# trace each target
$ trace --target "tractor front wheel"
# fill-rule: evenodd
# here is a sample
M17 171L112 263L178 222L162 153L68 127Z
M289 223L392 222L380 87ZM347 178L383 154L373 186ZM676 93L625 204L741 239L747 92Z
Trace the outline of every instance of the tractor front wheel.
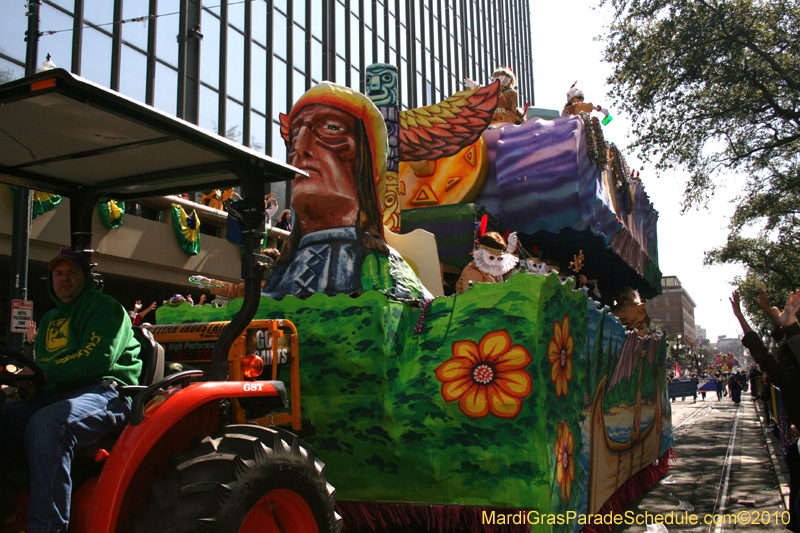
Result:
M205 437L186 455L176 454L171 460L173 466L166 476L150 484L151 500L143 512L133 519L133 528L136 533L238 532L289 533L338 533L343 525L341 519L335 512L335 491L326 481L326 467L315 456L313 449L294 435L278 428L267 428L251 425L232 425L224 428L213 437Z

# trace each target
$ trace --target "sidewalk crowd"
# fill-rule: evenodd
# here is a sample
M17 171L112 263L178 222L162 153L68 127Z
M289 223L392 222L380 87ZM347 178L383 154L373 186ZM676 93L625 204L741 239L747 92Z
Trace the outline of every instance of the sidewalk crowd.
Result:
M797 436L800 425L800 325L797 321L797 312L800 307L800 289L790 293L783 311L771 306L769 298L763 290L759 290L758 305L768 316L774 327L769 338L761 339L748 323L741 309L739 292L735 290L730 299L734 314L745 334L742 342L756 362L749 370L747 381L741 371L730 376L728 386L733 401L739 404L741 390L749 385L753 400L763 402L763 410L769 418L768 422L779 437L782 444L782 451L790 473L790 519L789 530L800 533L800 441Z

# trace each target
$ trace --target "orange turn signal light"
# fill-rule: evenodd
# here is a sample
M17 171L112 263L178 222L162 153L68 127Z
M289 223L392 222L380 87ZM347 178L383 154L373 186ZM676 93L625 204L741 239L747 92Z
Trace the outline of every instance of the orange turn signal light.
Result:
M47 79L38 81L31 84L31 91L37 91L56 86L56 78L49 78Z
M264 367L264 363L260 356L256 354L247 354L242 360L241 367L244 377L251 379L257 378L263 371Z

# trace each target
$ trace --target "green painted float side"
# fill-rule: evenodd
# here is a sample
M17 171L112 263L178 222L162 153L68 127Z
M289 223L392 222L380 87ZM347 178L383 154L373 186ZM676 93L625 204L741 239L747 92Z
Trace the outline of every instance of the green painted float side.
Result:
M479 284L459 296L435 299L426 311L422 334L414 333L422 312L371 290L357 298L317 294L303 301L290 296L280 301L262 299L256 319L286 318L296 324L300 343L303 413L317 426L317 435L309 441L328 468L328 479L336 486L338 499L350 501L452 504L539 510L546 513L585 512L588 461L586 417L600 380L614 370L625 336L624 329L611 315L597 311L583 292L563 287L556 276L517 275L504 284ZM490 412L484 416L469 416L457 399L448 402L442 392L447 380L436 373L465 346L476 346L479 354L482 340L508 339L506 354L528 352L531 363L512 370L515 376L529 375L530 389L519 393L519 412ZM241 301L235 301L225 308L178 306L158 309L158 324L230 320ZM558 465L565 455L556 456L557 440L568 432L574 444L567 458L573 469L573 480L558 482ZM570 378L553 370L562 360L548 358L548 344L564 348L572 369ZM657 374L650 369L646 374L650 392ZM497 379L502 375L498 361L506 355L494 358ZM622 401L630 401L631 392L616 393ZM551 530L570 531L572 525L553 526ZM617 386L633 387L630 375ZM568 335L558 335L568 324ZM654 365L664 363L659 355Z

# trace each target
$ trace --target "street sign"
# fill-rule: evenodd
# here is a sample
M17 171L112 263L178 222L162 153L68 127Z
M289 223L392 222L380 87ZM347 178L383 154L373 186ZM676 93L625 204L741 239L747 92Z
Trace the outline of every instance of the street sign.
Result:
M25 333L27 323L33 320L33 302L26 300L15 300L12 301L11 333Z

